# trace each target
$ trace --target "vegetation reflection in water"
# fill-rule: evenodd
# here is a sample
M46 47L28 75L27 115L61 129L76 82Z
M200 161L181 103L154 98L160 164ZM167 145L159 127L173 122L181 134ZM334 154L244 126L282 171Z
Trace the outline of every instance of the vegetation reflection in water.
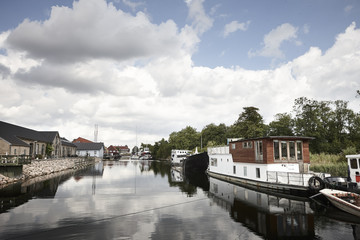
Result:
M0 224L0 239L24 238L35 239L109 239L119 238L130 239L240 239L276 239L287 238L316 239L356 239L359 225L349 216L333 209L329 210L310 201L301 199L290 199L258 192L202 175L183 176L178 169L172 168L167 162L155 161L119 161L117 162L102 162L93 167L74 173L69 173L33 183L22 183L0 190L1 205Z

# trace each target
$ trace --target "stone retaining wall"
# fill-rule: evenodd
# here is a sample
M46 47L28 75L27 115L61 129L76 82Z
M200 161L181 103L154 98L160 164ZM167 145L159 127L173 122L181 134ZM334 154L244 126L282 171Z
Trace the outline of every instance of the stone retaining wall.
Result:
M23 172L21 177L17 178L11 178L4 176L0 174L0 187L4 185L10 184L18 181L22 181L33 178L41 176L48 175L59 172L71 169L77 169L83 167L86 165L93 164L95 161L86 161L82 158L71 158L69 159L59 159L37 160L32 160L31 164L23 165ZM80 162L83 164L78 164Z

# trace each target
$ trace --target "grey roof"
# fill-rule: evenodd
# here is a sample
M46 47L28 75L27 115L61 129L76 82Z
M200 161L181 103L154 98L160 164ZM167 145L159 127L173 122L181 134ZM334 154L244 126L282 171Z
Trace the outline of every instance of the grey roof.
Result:
M46 138L48 142L53 142L55 138L59 133L56 131L41 131L40 133Z
M77 148L76 147L76 145L65 138L61 138L61 144L64 146L68 146Z
M26 128L15 125L1 121L0 122L0 137L8 142L13 145L20 146L30 146L22 140L20 139L26 139L44 142L49 142L46 136L43 134L41 132Z
M101 142L99 143L73 143L77 146L77 150L101 150L99 149L104 148L104 144Z

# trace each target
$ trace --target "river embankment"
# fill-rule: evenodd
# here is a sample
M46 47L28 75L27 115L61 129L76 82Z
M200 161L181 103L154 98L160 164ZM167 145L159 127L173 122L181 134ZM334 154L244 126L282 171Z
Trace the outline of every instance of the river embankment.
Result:
M23 165L22 175L18 177L11 178L0 174L0 188L5 186L9 184L15 183L20 181L24 181L38 177L42 176L46 176L65 171L70 170L76 170L84 167L94 163L96 160L86 160L83 158L71 158L67 159L58 159L36 160L31 160L31 164L27 164Z

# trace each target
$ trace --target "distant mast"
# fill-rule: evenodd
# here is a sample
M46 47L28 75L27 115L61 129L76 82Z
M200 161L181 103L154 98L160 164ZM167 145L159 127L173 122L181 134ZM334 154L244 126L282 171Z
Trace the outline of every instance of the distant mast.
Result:
M94 141L96 144L98 137L98 124L95 124L94 135Z

